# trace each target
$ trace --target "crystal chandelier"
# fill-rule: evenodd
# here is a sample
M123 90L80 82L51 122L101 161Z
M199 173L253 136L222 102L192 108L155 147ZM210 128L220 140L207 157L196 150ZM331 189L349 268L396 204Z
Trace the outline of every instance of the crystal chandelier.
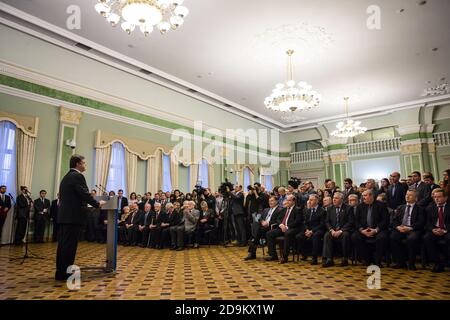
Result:
M189 11L186 7L182 6L183 0L100 0L95 6L96 11L105 18L112 26L116 26L122 19L121 28L130 35L136 27L139 27L142 33L146 36L150 34L156 26L163 35L171 29L176 29L184 23L184 18L188 15Z
M364 133L368 130L367 129L366 127L362 127L360 126L361 122L352 120L348 115L348 103L349 97L344 97L345 103L345 107L347 119L344 121L339 122L336 127L337 129L332 132L331 133L332 136L343 138L347 138L356 136Z
M271 95L265 99L264 103L267 108L274 111L280 111L285 112L289 111L293 112L297 111L308 110L318 106L321 101L321 95L311 89L313 88L305 82L301 81L297 83L293 80L293 71L292 56L295 50L288 50L287 53L288 57L287 72L287 82L284 84L281 83L277 84Z

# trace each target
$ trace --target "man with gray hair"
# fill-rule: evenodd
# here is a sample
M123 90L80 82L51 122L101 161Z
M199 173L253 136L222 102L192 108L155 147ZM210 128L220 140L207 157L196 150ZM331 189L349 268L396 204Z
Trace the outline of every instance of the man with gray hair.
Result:
M184 250L184 235L187 234L188 238L192 238L194 234L200 214L200 213L195 207L195 201L187 201L187 206L183 210L183 215L179 225L170 228L171 240L172 244L176 244L178 251Z
M326 259L323 263L323 267L330 267L334 265L333 257L334 255L334 245L337 244L341 246L343 258L340 266L347 266L350 253L350 238L353 227L353 219L354 221L353 209L349 210L344 203L344 194L340 192L336 192L333 196L333 205L328 208L326 215L325 226L326 224L326 232L324 237L323 258ZM357 198L356 194L351 194L347 197L355 196Z
M375 190L370 189L364 191L362 195L363 202L357 206L355 217L355 231L352 236L352 240L355 246L357 252L363 259L367 266L373 262L380 267L382 266L381 262L388 239L388 232L389 216L387 206L383 203L376 200ZM374 252L368 245L375 245L375 256L373 257Z

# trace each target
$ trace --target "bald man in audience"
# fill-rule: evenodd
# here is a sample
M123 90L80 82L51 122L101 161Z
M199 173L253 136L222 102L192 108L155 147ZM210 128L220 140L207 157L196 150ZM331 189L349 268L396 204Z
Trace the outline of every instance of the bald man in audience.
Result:
M388 239L388 232L389 216L387 206L383 203L376 200L375 190L369 189L362 193L363 202L357 206L355 217L355 231L352 236L352 240L355 246L357 252L363 259L366 265L369 265L373 262L380 267L382 267L382 260ZM373 252L368 244L375 245L375 252Z

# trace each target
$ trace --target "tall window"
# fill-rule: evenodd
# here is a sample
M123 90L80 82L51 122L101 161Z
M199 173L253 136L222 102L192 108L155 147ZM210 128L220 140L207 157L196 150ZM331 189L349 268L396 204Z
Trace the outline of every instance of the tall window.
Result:
M272 176L270 175L264 175L263 178L262 183L265 185L266 191L272 191L273 187L272 180Z
M111 159L109 170L107 183L106 188L109 191L114 190L117 194L117 190L122 189L124 190L124 194L126 194L125 163L125 149L123 145L119 142L115 142L112 146Z
M170 165L171 167L171 160L170 155L167 155L163 153L163 192L172 191L171 176Z
M247 167L245 167L243 172L243 179L244 177L243 181L244 185L243 186L244 189L251 184L250 171L251 170Z
M12 122L6 121L0 121L0 185L7 185L7 192L13 194L11 195L16 196L16 138L16 126Z
M209 187L208 172L208 162L204 159L203 158L199 165L198 177L198 181L201 181L201 185L203 188L207 188Z

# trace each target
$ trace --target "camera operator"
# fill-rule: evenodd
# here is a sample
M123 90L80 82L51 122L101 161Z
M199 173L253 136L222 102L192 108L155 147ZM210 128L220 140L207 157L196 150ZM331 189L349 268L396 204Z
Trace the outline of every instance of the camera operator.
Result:
M249 227L251 235L254 239L255 235L255 234L252 222L253 222L254 218L258 213L262 211L261 204L261 199L262 201L261 195L258 188L250 185L247 188L248 192L245 198L245 202L244 206L246 215L246 219L248 223L246 223L246 226Z
M233 185L226 180L226 182L222 183L217 194L216 201L216 213L218 213L219 225L219 229L221 230L223 237L223 243L224 247L234 239L236 234L232 218L231 209L231 190L233 189Z
M206 189L203 189L202 197L202 201L204 201L207 203L208 207L208 209L215 210L215 204L216 200L214 196L213 194L212 196L210 189L208 188L204 188Z

